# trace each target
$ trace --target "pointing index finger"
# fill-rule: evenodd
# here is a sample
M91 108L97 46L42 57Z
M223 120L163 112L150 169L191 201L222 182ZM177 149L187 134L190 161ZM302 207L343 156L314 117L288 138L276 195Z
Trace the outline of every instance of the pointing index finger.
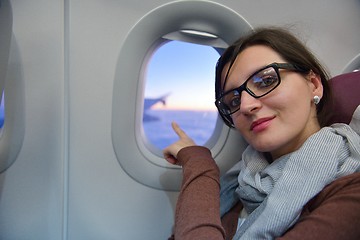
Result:
M176 134L181 138L187 138L187 137L186 133L182 130L176 122L172 122L172 127Z

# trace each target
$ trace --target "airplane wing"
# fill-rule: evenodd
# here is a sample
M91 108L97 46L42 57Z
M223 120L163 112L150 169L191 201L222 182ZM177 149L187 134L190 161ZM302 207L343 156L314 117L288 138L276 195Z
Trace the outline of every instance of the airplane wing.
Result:
M166 98L171 94L167 94L165 95L164 95L158 98L145 98L144 103L144 111L145 111L151 108L151 107L159 102L161 102L164 106L166 103Z

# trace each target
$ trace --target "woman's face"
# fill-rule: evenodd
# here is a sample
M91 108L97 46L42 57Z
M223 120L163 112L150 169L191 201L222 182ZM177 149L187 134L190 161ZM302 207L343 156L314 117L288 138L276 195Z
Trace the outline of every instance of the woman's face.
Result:
M305 77L299 73L284 69L280 69L281 84L278 87L268 94L260 98L255 98L244 91L241 92L241 100L240 109L231 115L235 126L245 138L249 144L253 146L258 151L271 153L274 160L281 156L296 150L303 144L308 137L320 129L316 115L316 107L312 100L315 95L322 97L322 86L320 77L311 72ZM286 62L279 54L269 47L261 45L256 45L247 48L239 54L229 73L225 86L225 91L238 87L245 82L246 79L259 69L267 65L275 62L282 63ZM224 69L222 76L223 82L228 67Z

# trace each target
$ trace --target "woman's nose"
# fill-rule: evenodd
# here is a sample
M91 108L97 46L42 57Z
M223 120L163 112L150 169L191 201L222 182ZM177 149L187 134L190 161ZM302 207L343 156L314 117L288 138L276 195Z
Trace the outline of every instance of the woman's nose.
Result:
M261 107L261 102L259 99L252 96L248 93L245 91L244 90L241 94L241 102L239 111L245 114L247 114L251 113L255 111Z

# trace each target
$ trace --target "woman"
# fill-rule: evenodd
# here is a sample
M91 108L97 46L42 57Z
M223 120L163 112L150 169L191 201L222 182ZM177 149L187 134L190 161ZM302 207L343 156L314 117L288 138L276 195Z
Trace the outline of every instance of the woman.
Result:
M164 157L169 163L182 165L184 177L177 205L175 223L175 239L356 239L360 239L360 136L346 124L337 124L326 128L331 102L331 96L326 72L309 50L288 31L276 28L263 28L253 32L248 36L239 40L227 49L219 60L216 71L216 105L221 116L226 124L237 129L249 144L242 156L242 159L219 180L219 171L208 149L197 145L173 122L173 129L181 139L164 149Z

